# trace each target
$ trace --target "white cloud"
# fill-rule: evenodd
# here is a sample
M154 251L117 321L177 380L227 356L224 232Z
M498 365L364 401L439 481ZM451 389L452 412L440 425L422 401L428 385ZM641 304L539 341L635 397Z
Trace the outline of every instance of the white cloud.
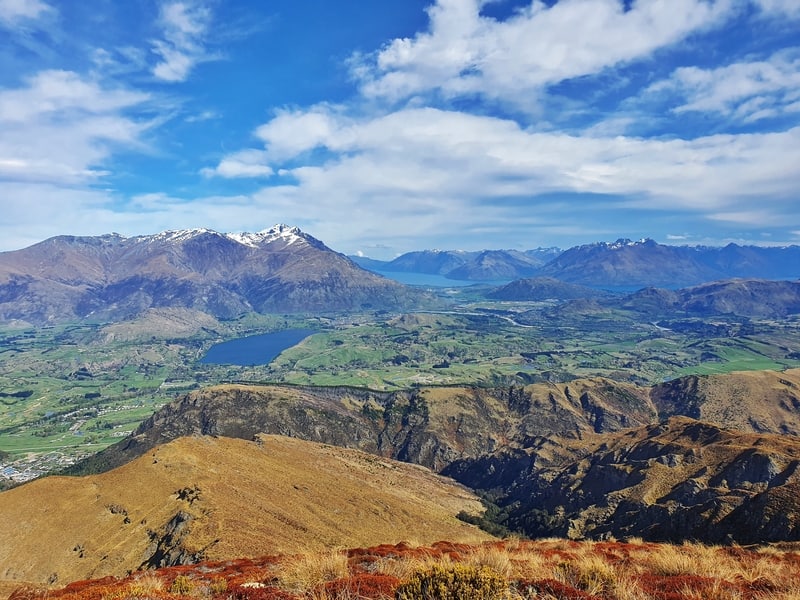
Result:
M367 96L396 100L437 90L448 97L476 94L513 102L521 106L530 105L532 93L548 85L571 78L597 73L608 67L648 56L657 49L677 42L694 32L713 25L731 13L731 0L655 0L634 3L627 12L619 0L576 0L559 2L550 7L540 0L534 0L522 11L504 22L480 15L480 0L440 0L429 9L430 29L412 38L397 39L371 57L354 60L354 72L362 81L362 91Z
M681 95L687 101L675 109L677 113L692 111L714 112L726 114L743 121L754 121L789 112L797 112L800 95L800 57L796 52L783 52L763 61L736 63L714 69L704 69L696 67L683 67L676 70L669 80L652 85L647 93L675 92Z
M756 0L756 4L767 14L774 14L780 16L787 16L791 18L800 18L800 3L795 0Z
M319 106L309 110L283 111L267 123L257 128L255 133L257 138L261 139L266 145L269 156L276 160L297 156L302 153L320 146L331 144L340 131L346 124L336 115L331 107L325 106Z
M272 168L267 165L267 156L266 152L255 150L244 150L228 156L223 159L215 168L203 168L200 173L207 177L218 176L228 178L240 178L269 177L274 173Z
M152 41L152 50L162 59L153 69L153 74L159 79L170 82L185 81L196 64L211 59L204 48L204 39L211 23L211 12L207 7L191 2L173 1L162 4L159 19L164 38Z
M324 135L300 136L309 143L295 145L296 155L286 154L285 159L293 159L312 147L323 146L338 156L323 165L289 169L305 185L341 172L340 184L359 189L392 190L399 195L419 193L431 198L448 194L480 197L523 196L549 191L587 192L637 195L680 202L688 207L723 202L725 197L737 197L760 190L766 193L790 195L800 178L789 166L800 159L800 129L771 134L706 136L692 141L570 135L526 131L513 121L434 109L407 109L358 123L315 108L310 111L314 121L325 122ZM304 124L308 115L299 112L275 117L281 126L272 128L272 121L260 129L271 131L269 142L285 149L292 143L293 122Z
M96 82L82 77L75 72L60 70L49 70L40 72L28 78L26 88L0 90L0 122L30 122L48 115L75 113L96 114L113 112L143 102L148 98L147 94L120 89L104 89Z
M51 6L40 0L0 0L0 24L8 26L13 25L21 21L38 19L44 14L53 10Z
M105 174L103 166L110 157L113 146L137 146L141 134L146 126L125 115L126 110L145 103L149 98L146 94L120 89L107 89L72 72L55 70L41 72L29 78L23 88L0 90L0 127L4 133L0 137L0 180L38 182L58 182L68 185L95 180Z
M283 113L260 128L268 142L282 149L284 160L293 164L312 148L323 147L330 157L323 163L284 168L293 184L268 187L253 195L249 211L269 211L291 221L301 206L314 232L332 244L343 238L385 242L405 235L432 238L445 232L486 232L525 227L546 227L551 234L564 227L564 218L577 223L563 235L603 230L584 219L587 208L645 212L660 210L683 211L701 219L736 221L746 211L749 226L771 226L797 211L793 200L800 183L800 174L793 165L800 164L800 128L778 133L704 136L694 140L667 140L614 136L603 137L529 131L510 120L432 109L405 109L384 116L354 120L325 107L315 107L306 112ZM293 122L301 131L308 122L326 124L292 147ZM559 203L548 197L554 194L573 194Z

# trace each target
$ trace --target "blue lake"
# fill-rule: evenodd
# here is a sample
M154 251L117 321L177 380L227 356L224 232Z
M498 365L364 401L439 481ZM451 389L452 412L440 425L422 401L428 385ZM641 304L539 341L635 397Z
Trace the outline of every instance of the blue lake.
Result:
M476 281L456 280L447 278L441 275L419 273L377 270L373 270L373 272L407 285L417 286L449 288L460 287L465 287L475 285L502 285L510 280L496 281Z
M308 337L318 332L311 329L290 329L272 333L250 336L216 344L210 348L206 354L198 362L208 364L226 364L244 366L269 364L283 351L294 346Z

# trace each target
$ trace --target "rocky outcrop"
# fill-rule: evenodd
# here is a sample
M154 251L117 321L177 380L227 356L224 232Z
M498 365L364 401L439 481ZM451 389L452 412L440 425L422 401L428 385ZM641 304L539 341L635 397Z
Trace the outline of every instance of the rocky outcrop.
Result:
M282 386L220 386L186 394L163 408L147 420L128 438L93 457L71 471L78 473L103 471L125 463L155 446L183 436L198 434L252 439L257 433L272 433L372 452L387 457L423 465L439 472L454 461L488 455L501 447L524 448L537 444L542 437L555 435L578 439L590 432L612 431L628 426L652 422L656 413L644 389L599 378L560 384L536 384L524 387L490 388L422 388L409 391L387 393L354 388L329 388Z
M590 444L582 446L572 445L572 456L540 467L531 459L495 500L508 512L506 525L532 536L563 536L573 538L637 537L660 541L698 540L716 543L752 543L783 540L800 540L800 459L800 440L785 436L745 434L685 418L672 418L665 423L599 436ZM464 470L459 478L463 482L481 484L481 475Z
M178 565L191 564L198 562L204 558L203 550L193 552L185 547L184 542L188 535L190 526L194 518L191 514L180 510L165 526L162 532L150 531L150 543L146 551L146 558L138 568L143 569L152 569Z

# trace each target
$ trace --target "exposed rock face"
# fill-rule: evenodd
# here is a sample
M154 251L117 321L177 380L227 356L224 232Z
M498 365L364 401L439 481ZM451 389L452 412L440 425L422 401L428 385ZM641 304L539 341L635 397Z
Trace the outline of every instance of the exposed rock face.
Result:
M0 321L17 319L39 324L78 319L117 320L133 317L150 308L177 307L199 310L217 317L228 318L247 312L287 312L328 311L408 306L421 295L398 283L361 269L346 257L327 248L323 243L295 228L280 225L256 234L223 234L208 230L172 231L150 236L127 238L117 235L94 237L59 236L19 251L0 253Z
M505 446L524 448L549 434L578 438L586 432L615 430L623 427L651 422L655 417L655 410L647 397L647 390L599 378L563 384L537 384L521 388L480 389L476 388L427 388L406 392L383 393L351 388L323 388L284 386L220 386L187 394L166 406L142 424L130 437L89 460L88 470L97 471L120 465L154 447L182 436L198 434L250 439L258 433L271 433L363 450L440 470L455 460L483 456Z
M574 538L592 538L636 536L651 540L676 541L695 539L710 542L753 543L767 541L800 539L800 470L800 440L790 437L739 433L678 416L664 423L601 436L583 446L569 444L573 456L539 467L532 458L496 500L509 512L508 524L533 536L564 536ZM469 473L465 471L459 479L469 484Z

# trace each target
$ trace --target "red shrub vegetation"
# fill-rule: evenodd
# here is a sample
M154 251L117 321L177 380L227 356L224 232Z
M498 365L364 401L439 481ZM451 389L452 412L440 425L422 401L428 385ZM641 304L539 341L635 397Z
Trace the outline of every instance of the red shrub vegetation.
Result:
M248 587L236 586L225 598L229 597L233 600L298 600L301 598L296 595L272 586L262 587Z
M394 597L395 591L401 582L397 577L380 574L358 574L346 579L340 579L328 582L324 586L324 591L335 597L351 597L377 599Z
M516 586L517 590L529 597L537 597L533 594L548 594L560 600L604 600L601 598L577 589L553 579L545 579L533 581L519 581Z
M691 575L658 576L645 573L638 578L640 584L643 590L655 600L686 600L688 594L692 594L696 597L712 599L721 596L727 598L734 597L751 598L751 595L743 594L743 590L733 583L717 579Z

